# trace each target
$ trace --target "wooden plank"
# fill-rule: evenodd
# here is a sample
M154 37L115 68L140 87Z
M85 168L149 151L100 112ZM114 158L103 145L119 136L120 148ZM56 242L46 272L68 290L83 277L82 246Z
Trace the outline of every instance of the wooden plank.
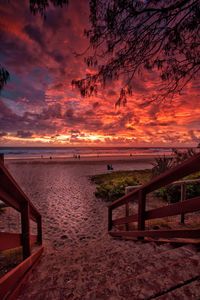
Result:
M128 194L124 196L109 204L108 203L108 207L112 207L112 209L116 208L131 201L137 200L138 198L138 193L141 188L137 188L139 189L136 189L132 192L131 192Z
M38 239L37 235L30 235L30 241L31 245L34 244L38 243Z
M186 196L186 187L184 183L182 183L181 186L181 202L183 202L185 200ZM184 214L182 210L181 213L181 224L184 224Z
M16 300L20 293L21 288L26 281L29 276L39 263L41 259L42 255L40 255L38 259L33 263L32 267L28 269L28 270L25 274L21 280L17 285L15 289L14 287L14 291L13 289L12 292L11 292L6 300Z
M8 195L9 195L9 199L2 199L6 202L7 200L10 201L8 204L19 211L20 207L20 205L26 202L30 202L30 210L32 218L35 222L39 216L42 216L40 214L34 206L29 200L29 199L17 183L4 165L0 163L0 187L3 192ZM17 204L17 209L16 206L16 202ZM1 195L0 193L0 197L1 199Z
M195 245L199 247L200 243L200 240L191 239L187 238L188 239L179 238L175 239L170 239L156 238L154 239L150 237L145 237L145 239L143 239L143 242L148 242L146 243L152 242L159 243L157 244L165 243L169 243L176 246L181 246L185 244L191 244ZM124 240L129 240L138 241L137 237L120 237L116 236ZM109 232L110 235L113 236L112 233L113 232Z
M22 233L22 240L23 254L23 258L25 259L31 255L30 235L30 222L29 217L30 219L30 213L29 202L26 203L25 202L21 211L21 215Z
M126 203L125 206L125 214L127 218L129 215L129 203ZM126 223L126 231L130 230L129 229L129 225L130 224Z
M138 220L138 214L134 214L136 215L133 215L126 217L116 219L112 221L113 226L123 224L134 222L137 222Z
M37 242L40 244L42 244L42 221L41 217L38 218L37 227Z
M110 232L110 234L114 237L141 237L164 238L200 238L200 229L180 229L178 230L158 230L130 231L126 231Z
M32 201L29 201L30 211L30 216L33 221L37 223L39 218L41 217L41 215L34 206L31 202Z
M29 271L37 260L39 259L43 251L43 247L41 247L36 251L29 257L20 264L5 275L4 277L0 278L0 299L7 299L12 292L13 294L13 290L15 290L20 283L27 271Z
M1 185L0 188L0 199L4 201L8 206L10 206L18 211L20 211L20 205L15 199L2 189Z
M3 251L8 249L20 247L21 245L21 234L13 233L4 232L0 232L0 251Z
M198 211L200 210L200 197L196 197L191 199L183 201L182 203L179 202L162 207L150 210L145 212L145 220L153 219L157 218L161 218L163 217L177 215L182 213L186 213ZM112 221L113 226L123 224L134 222L138 221L138 214L136 214L130 216L116 219Z
M190 180L186 180L176 181L171 184L174 185L179 185L183 183L184 184L196 183L200 182L200 179L188 179Z
M17 233L4 232L0 232L0 251L8 250L9 249L16 248L22 246L22 238L21 234ZM37 243L37 235L32 235L31 234L30 239L31 244L33 244Z
M146 195L144 191L145 190L141 190L139 191L138 206L138 230L145 230L145 213L146 199Z
M150 210L145 212L145 219L147 220L151 219L160 218L168 216L179 215L177 214L193 212L200 210L200 196L193 198L185 201L172 204L162 207Z
M136 198L139 191L139 190L143 190L147 193L149 193L159 188L169 184L173 182L190 174L200 170L200 154L199 152L196 156L189 159L185 161L181 164L169 170L155 178L146 184L144 185L132 192L111 203L109 206L113 208L113 209L122 205Z
M109 232L112 228L112 208L110 207L108 207L108 230Z

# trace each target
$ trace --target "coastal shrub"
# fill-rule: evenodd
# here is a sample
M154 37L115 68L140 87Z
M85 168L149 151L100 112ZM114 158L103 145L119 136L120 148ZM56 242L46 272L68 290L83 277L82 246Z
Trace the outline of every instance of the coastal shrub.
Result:
M168 185L170 186L163 187L156 191L155 192L155 196L156 196L163 199L165 201L169 203L173 203L178 202L181 200L181 189L180 185ZM188 199L196 197L200 195L200 183L198 182L196 183L190 183L186 184L186 199ZM184 178L183 180L196 179L200 179L200 172L196 172L198 173L192 174Z
M153 165L152 172L152 176L155 177L168 170L174 166L174 162L172 157L166 157L165 155L162 157L155 158L155 161L151 164Z
M197 154L197 152L192 148L187 149L187 151L180 151L175 148L173 149L172 150L173 154L174 166L183 162L183 161L188 159Z
M155 177L163 173L173 167L181 163L185 160L188 159L193 156L196 155L196 151L191 148L186 151L180 151L176 149L172 149L173 155L173 157L167 157L165 156L154 159L156 160L151 164L153 165L152 172L152 177ZM175 186L173 185L169 185L169 186L161 188L154 193L157 197L161 198L169 203L174 203L180 201L181 197L181 189L180 185ZM200 195L200 183L195 183L193 184L187 184L186 187L186 199L192 198ZM197 173L193 174L192 174L184 178L185 180L189 179L193 179L200 178L200 172Z
M113 201L121 197L125 194L125 187L135 185L139 185L144 183L150 180L151 176L151 170L137 170L133 171L120 171L114 172L107 174L96 175L91 177L91 180L98 185L95 192L95 196L103 199L106 201Z
M164 155L165 156L155 158L154 162L151 164L153 165L152 172L152 176L155 177L159 175L172 168L181 163L185 160L188 159L197 154L195 150L191 148L186 151L180 151L174 148L172 150L172 157L167 157Z

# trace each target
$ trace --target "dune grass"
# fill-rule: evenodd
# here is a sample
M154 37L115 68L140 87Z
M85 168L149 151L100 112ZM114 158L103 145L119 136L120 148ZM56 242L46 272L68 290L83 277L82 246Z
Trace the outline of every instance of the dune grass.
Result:
M109 173L104 174L96 175L90 177L91 181L98 185L96 189L95 194L96 197L104 199L106 201L113 201L121 197L125 194L125 187L130 186L143 184L147 182L151 179L152 175L151 169L147 169L145 170L121 171L117 171Z

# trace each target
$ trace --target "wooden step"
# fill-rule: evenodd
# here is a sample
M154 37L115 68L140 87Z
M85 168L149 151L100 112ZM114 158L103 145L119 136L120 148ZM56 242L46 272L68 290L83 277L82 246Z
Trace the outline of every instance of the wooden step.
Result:
M151 270L140 269L140 274L139 274L118 282L115 282L115 278L113 281L113 275L114 274L110 273L110 278L106 280L106 284L104 286L102 283L102 287L81 295L75 298L78 300L82 299L86 300L99 299L125 299L129 300L140 299L150 299L156 295L163 292L167 291L181 284L192 278L194 278L200 274L200 254L194 254L194 255L177 260L177 259L172 263L166 266ZM120 271L119 274L120 277Z
M195 299L195 300L200 299L200 277L188 283L186 283L182 286L179 287L160 296L152 298L153 299L161 300L165 300L169 299L170 300Z
M196 253L196 248L192 246L186 246L188 247L175 248L175 249L153 254L149 253L149 255L141 256L137 256L131 260L124 261L121 257L116 257L113 261L109 266L110 268L103 271L94 264L93 267L89 264L83 265L83 269L81 275L82 280L78 284L77 290L79 294L88 292L88 284L91 280L90 290L105 287L107 286L109 282L114 282L117 284L124 280L140 275L142 273L152 271L150 272L154 272L158 269L169 266L170 265L185 258L192 256ZM98 277L98 283L94 280Z
M196 254L189 258L188 257L176 262L168 267L164 267L153 272L149 272L140 275L135 278L131 278L125 281L123 281L117 284L117 289L119 297L120 296L126 297L126 299L133 299L133 296L139 299L147 299L157 294L173 288L180 284L197 276L199 276L200 272L200 255Z

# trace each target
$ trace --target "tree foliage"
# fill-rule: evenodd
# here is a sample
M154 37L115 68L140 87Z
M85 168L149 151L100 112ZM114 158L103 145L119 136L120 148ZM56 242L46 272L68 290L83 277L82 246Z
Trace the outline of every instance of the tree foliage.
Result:
M68 0L29 0L30 2L30 10L34 15L39 14L45 18L45 12L47 8L51 5L55 6L56 7L63 7L63 6L68 4Z
M10 78L9 73L4 67L0 65L0 93L1 91L5 85L9 80Z
M89 38L90 44L94 52L92 55L86 58L86 63L90 66L98 66L98 70L96 74L88 74L84 79L78 80L73 80L71 83L79 88L82 96L88 96L96 92L100 85L103 86L112 79L118 79L122 76L124 84L122 87L119 99L118 104L126 102L127 94L134 92L134 83L133 79L138 72L142 73L145 70L157 70L163 84L155 93L151 95L151 100L163 100L167 97L172 97L176 94L181 92L188 83L199 75L200 67L200 0L145 0L90 0L90 15L91 29L85 31L85 35Z

